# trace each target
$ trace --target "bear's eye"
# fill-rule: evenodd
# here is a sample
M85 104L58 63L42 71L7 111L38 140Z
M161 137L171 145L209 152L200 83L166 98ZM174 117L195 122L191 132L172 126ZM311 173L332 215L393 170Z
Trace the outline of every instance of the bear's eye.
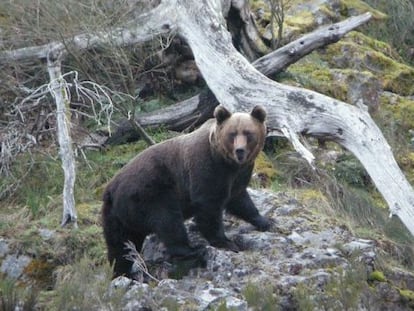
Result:
M232 141L236 138L237 134L237 132L230 132L228 135L229 140Z
M249 131L243 131L243 133L246 137L247 141L250 142L254 140L255 140L256 137L254 133Z

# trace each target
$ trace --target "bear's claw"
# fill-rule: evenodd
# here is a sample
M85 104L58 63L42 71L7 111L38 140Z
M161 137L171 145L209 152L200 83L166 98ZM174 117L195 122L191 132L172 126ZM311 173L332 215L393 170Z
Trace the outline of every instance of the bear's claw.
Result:
M260 231L268 231L270 228L272 224L272 221L269 219L260 215L259 216L255 218L252 222L253 225Z

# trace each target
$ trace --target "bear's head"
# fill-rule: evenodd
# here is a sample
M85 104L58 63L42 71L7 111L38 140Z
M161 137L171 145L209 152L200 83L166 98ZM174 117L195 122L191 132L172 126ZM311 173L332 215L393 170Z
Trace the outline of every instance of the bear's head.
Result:
M215 126L212 129L210 135L210 141L212 148L228 161L240 165L253 163L255 159L263 147L266 135L266 125L265 127L266 112L262 106L255 106L250 113L237 112L232 114L227 109L222 106L217 106L214 112L214 116L216 120Z

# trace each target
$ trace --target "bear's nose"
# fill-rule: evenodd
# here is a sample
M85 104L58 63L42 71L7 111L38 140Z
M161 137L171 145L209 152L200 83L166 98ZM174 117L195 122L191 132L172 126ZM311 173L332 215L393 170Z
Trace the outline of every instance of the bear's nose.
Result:
M242 161L244 159L245 151L244 149L240 148L239 148L235 150L236 156L239 161Z

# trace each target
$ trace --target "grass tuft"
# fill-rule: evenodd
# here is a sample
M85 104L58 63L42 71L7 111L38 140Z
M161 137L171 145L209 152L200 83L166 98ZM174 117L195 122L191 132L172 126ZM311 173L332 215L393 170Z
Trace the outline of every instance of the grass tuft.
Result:
M277 297L274 292L274 290L271 285L256 284L249 282L245 287L242 292L243 295L248 304L249 307L255 310L270 311L278 311L278 301Z

